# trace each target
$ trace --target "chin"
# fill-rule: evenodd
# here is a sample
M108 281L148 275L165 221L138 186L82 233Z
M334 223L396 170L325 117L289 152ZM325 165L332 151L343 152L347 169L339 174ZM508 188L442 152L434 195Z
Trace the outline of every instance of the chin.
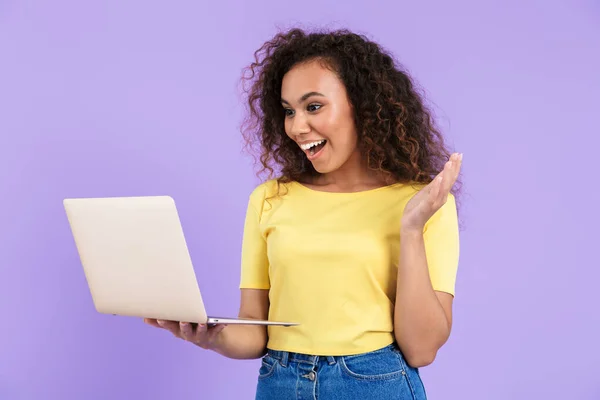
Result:
M325 174L331 171L328 170L323 168L319 168L313 165L313 167L317 173L323 175L321 174Z
M325 165L319 165L318 162L316 166L313 162L313 168L320 174L327 174L335 171L338 168L333 168L329 166Z

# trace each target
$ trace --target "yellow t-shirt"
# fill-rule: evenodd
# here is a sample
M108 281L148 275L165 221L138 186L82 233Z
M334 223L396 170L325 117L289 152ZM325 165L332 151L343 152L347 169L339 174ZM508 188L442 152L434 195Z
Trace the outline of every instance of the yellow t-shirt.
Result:
M420 187L400 184L354 193L333 193L314 190L295 182L283 184L281 197L265 199L276 193L276 181L270 180L258 186L249 197L243 237L240 288L269 289L270 306L268 319L298 322L298 327L268 327L270 349L317 355L349 355L372 351L394 342L393 320L400 238L400 223L404 206ZM450 194L448 201L427 223L424 232L429 272L434 290L454 293L459 253L459 237L455 198Z

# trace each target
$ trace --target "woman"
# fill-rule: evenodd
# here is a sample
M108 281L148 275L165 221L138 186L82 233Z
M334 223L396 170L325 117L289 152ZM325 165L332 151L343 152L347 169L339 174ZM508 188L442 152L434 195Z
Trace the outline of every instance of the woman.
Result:
M298 322L300 326L286 327L236 326L196 327L181 321L147 321L197 345L235 359L263 358L259 373L256 399L426 399L425 391L417 369L430 364L450 334L459 245L455 183L461 166L462 155L448 153L408 75L398 68L391 57L373 42L347 31L308 34L296 28L267 42L257 53L257 61L250 66L249 117L244 134L251 148L258 148L263 171L279 170L279 177L260 184L249 197L242 249L240 317Z

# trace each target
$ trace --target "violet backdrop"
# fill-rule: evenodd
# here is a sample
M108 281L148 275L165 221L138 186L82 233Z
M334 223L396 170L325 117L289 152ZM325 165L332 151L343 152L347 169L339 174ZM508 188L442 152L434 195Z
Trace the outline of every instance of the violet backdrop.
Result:
M600 399L598 371L600 323L596 290L600 274L597 254L598 198L597 157L600 105L600 6L594 1L360 1L282 2L273 0L204 2L1 1L0 6L0 265L0 399L252 399L259 361L233 361L200 349L133 319L104 316L95 312L62 206L64 197L170 194L176 199L207 306L214 314L237 314L240 245L247 196L257 182L250 159L241 153L239 126L243 114L237 87L242 68L252 61L254 51L277 30L293 26L346 27L368 35L393 52L425 89L443 130L453 148L464 153L464 181L462 249L452 336L434 364L421 371L431 399Z

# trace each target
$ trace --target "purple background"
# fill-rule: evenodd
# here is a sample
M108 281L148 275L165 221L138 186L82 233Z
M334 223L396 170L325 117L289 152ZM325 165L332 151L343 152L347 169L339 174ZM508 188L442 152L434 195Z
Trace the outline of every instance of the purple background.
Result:
M600 326L597 295L598 279L598 169L593 160L597 154L600 81L600 6L592 1L436 1L372 3L357 1L285 2L281 1L157 2L0 1L0 293L0 399L166 399L170 398L251 399L259 361L233 361L200 349L133 319L104 316L95 313L61 203L63 197L171 194L177 201L206 303L213 314L237 314L239 253L247 195L256 183L249 159L241 154L239 127L242 113L236 88L241 68L251 61L253 52L279 28L293 25L347 27L366 33L393 51L426 89L449 140L464 155L464 225L453 334L434 365L421 370L431 399L600 399L598 371Z

